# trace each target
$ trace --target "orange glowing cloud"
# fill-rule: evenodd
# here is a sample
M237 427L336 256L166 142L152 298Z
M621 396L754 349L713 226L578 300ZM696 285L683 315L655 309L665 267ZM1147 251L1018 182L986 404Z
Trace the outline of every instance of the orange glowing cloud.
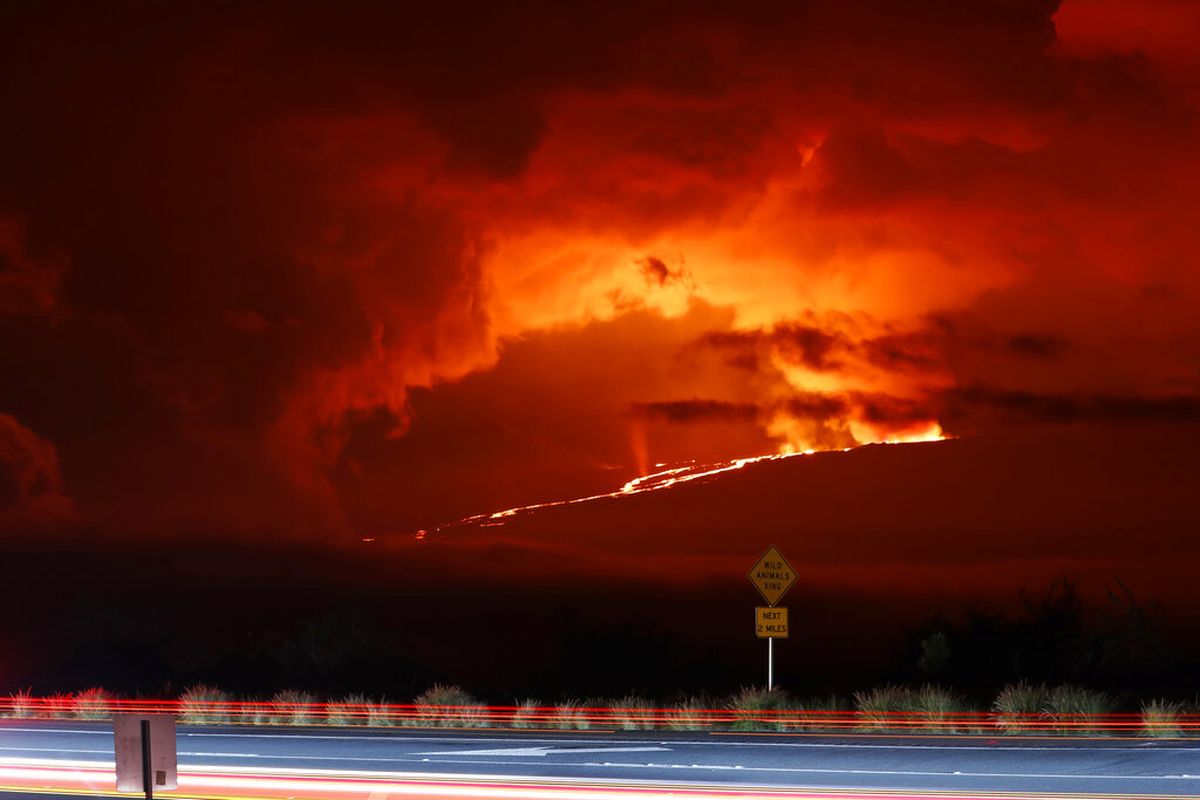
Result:
M1187 12L1161 2L1173 26L1129 3L988 4L815 2L742 9L620 5L601 11L490 7L472 16L363 6L337 15L273 4L230 12L12 12L20 45L7 55L5 154L0 313L6 326L3 367L22 378L0 388L0 410L28 422L77 468L79 505L110 522L313 532L387 529L571 493L612 489L664 463L933 438L1049 420L1119 419L1188 408L1199 391L1195 207L1200 176L1195 140L1196 65L1184 46ZM97 452L133 453L107 472Z

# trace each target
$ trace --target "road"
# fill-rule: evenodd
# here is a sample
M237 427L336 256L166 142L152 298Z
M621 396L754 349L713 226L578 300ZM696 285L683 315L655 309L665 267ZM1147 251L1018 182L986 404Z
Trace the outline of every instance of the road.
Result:
M995 797L1200 797L1200 739L1178 740L957 737L893 737L594 731L573 732L412 729L373 730L179 726L180 791L167 794L184 797L408 798L442 796L547 797L596 795L748 796ZM104 793L112 791L112 734L108 723L0 720L0 799L26 790Z

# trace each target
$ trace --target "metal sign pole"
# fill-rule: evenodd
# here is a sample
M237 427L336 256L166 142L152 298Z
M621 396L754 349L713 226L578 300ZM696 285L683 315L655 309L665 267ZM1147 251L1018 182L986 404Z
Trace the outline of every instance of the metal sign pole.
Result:
M768 638L768 661L767 684L767 691L773 691L773 638Z
M153 800L153 773L151 755L151 745L150 720L144 719L140 721L143 780L143 787L146 800Z

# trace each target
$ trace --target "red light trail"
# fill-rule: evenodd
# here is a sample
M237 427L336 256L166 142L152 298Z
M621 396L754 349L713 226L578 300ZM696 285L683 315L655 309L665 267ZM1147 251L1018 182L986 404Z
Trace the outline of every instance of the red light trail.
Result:
M595 728L671 729L676 728L713 729L715 733L748 733L730 727L749 724L772 728L771 735L814 735L836 731L839 735L867 735L882 729L929 735L955 730L983 736L1002 734L1012 739L1014 732L1057 734L1076 732L1134 736L1151 726L1140 713L1076 714L1061 713L939 712L792 710L739 710L727 708L695 709L593 706L562 708L554 706L475 705L461 706L417 704L321 702L297 703L266 701L208 701L165 699L105 699L89 710L92 720L114 713L167 713L201 722L250 725L264 718L303 718L305 726L346 727L324 722L336 706L336 714L360 725L413 728L492 728L528 731L540 729L562 731L566 723L584 723ZM18 719L85 719L75 695L0 698L0 715ZM1181 713L1167 724L1185 734L1200 732L1200 713Z

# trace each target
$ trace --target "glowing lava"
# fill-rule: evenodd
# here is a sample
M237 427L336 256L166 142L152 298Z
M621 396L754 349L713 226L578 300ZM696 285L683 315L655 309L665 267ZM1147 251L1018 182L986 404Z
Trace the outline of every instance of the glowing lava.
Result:
M782 452L738 458L728 461L699 464L692 460L684 465L661 470L632 479L614 491L567 499L550 501L514 507L498 511L469 516L431 529L434 534L452 528L473 526L484 527L503 526L510 518L544 509L581 504L668 489L681 484L711 479L722 474L738 470L750 464L780 460L815 454L818 449L792 450L785 446ZM937 423L931 423L928 427L875 441L862 442L859 446L943 441L948 438ZM415 535L418 540L424 540L429 532L422 530ZM839 448L844 452L855 448ZM666 464L655 464L660 468Z

